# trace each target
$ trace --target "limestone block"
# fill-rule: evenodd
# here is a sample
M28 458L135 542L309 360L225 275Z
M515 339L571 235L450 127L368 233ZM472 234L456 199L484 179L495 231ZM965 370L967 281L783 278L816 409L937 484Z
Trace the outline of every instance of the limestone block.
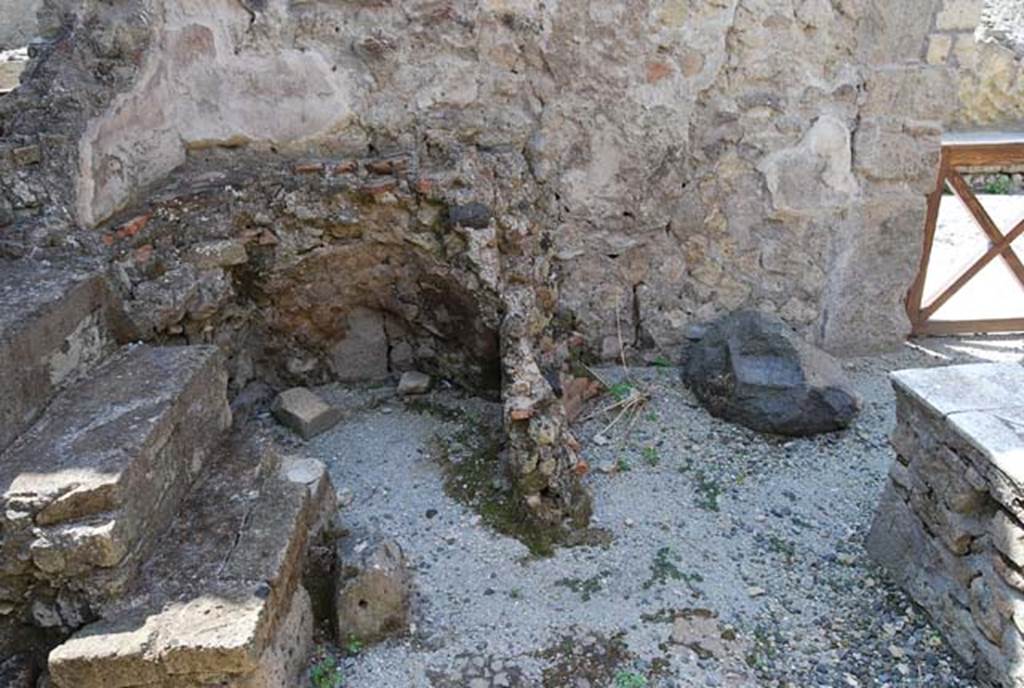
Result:
M340 381L382 379L388 377L388 339L383 316L380 312L360 307L353 310L347 317L344 338L335 345L330 353L332 373Z
M429 391L431 387L432 380L429 375L416 371L408 371L403 373L400 379L397 390L398 394L403 396L423 394Z
M243 688L276 688L295 685L312 647L313 623L310 599L300 579L309 541L332 508L334 491L322 463L303 459L282 458L270 449L232 447L214 472L190 494L180 514L129 593L104 609L104 620L88 625L50 653L48 664L54 688L104 688L129 685L150 688L189 688L202 685L228 685Z
M974 31L980 25L983 6L983 0L945 0L944 6L937 16L936 23L936 29L946 31Z
M956 86L952 71L943 66L925 66L916 64L870 70L865 77L865 99L861 112L862 117L867 119L886 118L901 121L942 121L949 111L951 99L956 97ZM947 55L952 38L940 34L931 38L932 44L945 42ZM921 142L922 147L929 142Z
M952 35L947 34L933 34L929 39L928 49L926 57L928 63L932 65L945 65L950 55L953 43Z
M992 519L990 528L993 544L998 551L1019 567L1024 568L1024 527L1004 511L999 510Z
M0 387L4 392L0 397L0 452L35 419L59 388L90 370L115 349L114 308L113 297L102 275L82 270L49 268L41 264L0 261Z
M397 542L350 535L340 545L339 559L341 570L337 584L336 608L339 637L343 640L353 638L363 642L376 642L389 635L403 632L408 627L412 586L403 551Z
M1015 364L995 363L984 363L936 368L898 371L891 374L891 380L898 395L904 395L940 419L957 413L1005 408L1008 403L1007 390L1024 389L1024 367Z
M272 412L278 421L298 434L304 439L308 440L332 428L341 418L340 410L332 407L307 388L298 387L281 392L272 404Z
M955 451L968 458L989 485L989 494L1020 521L1024 522L1024 502L1020 499L1024 488L1024 464L1021 460L1024 437L1024 407L1002 408L997 407L986 411L973 411L954 414L949 418L949 424L956 437L952 445ZM1007 379L1008 389L1014 389L1012 379ZM1020 370L1021 366L1009 366Z
M932 126L910 128L899 122L881 117L863 120L854 138L854 158L856 172L870 180L908 186L923 196L934 189L937 170L937 156L940 149L941 129Z
M796 147L776 152L766 157L759 167L771 194L774 208L779 213L796 215L821 212L823 208L842 204L858 191L858 184L851 172L850 132L845 124L837 118L827 115L819 118Z
M97 368L92 376L58 394L36 425L20 437L0 458L0 524L5 536L0 548L0 589L35 584L39 604L56 595L71 595L60 607L71 609L79 602L96 607L116 595L176 512L180 502L222 438L232 419L226 396L226 376L216 347L136 347L126 349ZM63 619L73 626L74 618Z

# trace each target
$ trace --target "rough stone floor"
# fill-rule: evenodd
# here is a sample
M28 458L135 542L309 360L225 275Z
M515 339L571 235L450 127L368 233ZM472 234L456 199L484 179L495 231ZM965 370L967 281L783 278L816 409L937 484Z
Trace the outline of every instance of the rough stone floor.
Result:
M679 383L675 367L598 370L611 381L629 379L652 398L629 429L625 421L602 433L609 420L598 416L577 429L593 469L588 479L596 498L596 525L612 533L608 544L559 549L552 557L534 557L523 544L488 527L490 511L482 516L450 496L480 477L453 468L452 461L470 462L486 442L489 404L442 391L409 404L394 397L391 390L325 388L324 393L349 410L346 420L302 450L326 461L346 503L341 516L346 526L378 530L399 539L411 561L416 581L415 623L410 635L370 648L353 648L336 662L347 688L534 686L635 688L643 686L973 686L927 621L867 558L862 545L892 456L886 437L893 423L893 396L885 374L888 370L984 360L1022 360L1024 339L930 340L893 355L845 362L866 403L857 425L840 435L792 441L760 437L709 417Z

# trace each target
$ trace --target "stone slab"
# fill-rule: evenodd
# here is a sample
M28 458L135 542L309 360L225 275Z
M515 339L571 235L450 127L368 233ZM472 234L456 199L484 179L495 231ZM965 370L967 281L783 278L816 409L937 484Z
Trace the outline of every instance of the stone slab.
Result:
M227 685L254 688L293 685L312 644L312 618L309 599L299 580L309 535L333 506L333 490L323 464L300 459L278 458L274 453L230 448L189 495L173 528L158 543L156 552L125 599L104 611L107 619L87 627L50 653L49 668L54 688L113 688L125 686L172 688L202 685Z
M940 416L945 417L955 413L990 410L1024 405L1024 366L1011 363L986 363L892 372L891 378L897 393L907 395Z
M219 351L214 347L165 347L129 346L95 370L91 377L60 392L36 424L0 456L0 530L5 534L0 547L0 583L15 590L47 580L57 590L73 578L75 590L88 596L92 605L123 583L118 572L106 590L92 589L83 581L99 570L127 567L146 553L148 544L170 523L186 491L229 426L231 417L226 397L226 376Z
M24 260L12 262L0 262L0 387L4 392L0 397L0 452L6 447L37 418L43 408L61 386L82 375L116 348L111 323L113 297L101 275L86 270L60 269Z

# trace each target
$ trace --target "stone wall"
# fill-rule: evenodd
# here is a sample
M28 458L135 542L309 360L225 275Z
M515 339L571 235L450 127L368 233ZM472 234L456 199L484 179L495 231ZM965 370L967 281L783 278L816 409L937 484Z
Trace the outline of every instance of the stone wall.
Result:
M42 4L42 0L0 0L0 51L9 50L24 47L36 36L38 31L37 14Z
M18 98L0 104L0 218L7 244L17 241L42 251L57 246L110 255L95 229L145 215L183 186L210 185L211 175L256 172L284 157L292 162L402 157L411 184L438 174L443 202L513 209L493 216L498 229L524 222L542 228L558 293L558 323L583 335L589 354L614 357L621 346L673 356L686 325L741 306L774 312L833 351L866 351L897 343L909 330L902 302L917 266L926 194L932 188L940 135L949 127L1006 126L1021 119L1012 0L837 0L652 0L632 1L446 0L330 2L323 0L134 0L113 6L96 0L47 0L44 12L53 41ZM248 221L228 204L207 207L204 222L187 228L190 240L203 241L249 230ZM258 214L270 229L294 222L274 214L281 204L269 198ZM13 150L39 145L42 159L19 164ZM173 267L177 259L156 245L157 258ZM133 249L152 243L145 232L129 243ZM352 302L342 317L367 304ZM217 170L204 163L216 151Z
M867 542L868 551L930 616L950 644L986 684L1006 688L1024 686L1024 462L1024 368L1015 364L985 364L900 372L892 376L897 395L897 427L891 439L898 454Z

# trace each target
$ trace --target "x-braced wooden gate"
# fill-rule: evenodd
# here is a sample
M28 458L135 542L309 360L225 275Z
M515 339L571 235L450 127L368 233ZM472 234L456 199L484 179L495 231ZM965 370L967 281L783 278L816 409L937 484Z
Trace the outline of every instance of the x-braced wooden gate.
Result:
M915 336L966 333L986 333L1024 331L1024 318L988 319L950 321L932 320L936 313L971 280L996 258L1003 259L1019 283L1024 287L1024 265L1011 244L1024 233L1024 219L1004 236L962 175L961 170L973 168L1005 168L1024 164L1024 135L987 134L944 138L936 188L929 197L922 258L918 275L908 294L907 309ZM960 199L990 243L990 248L964 272L949 282L924 304L924 290L938 222L940 206L947 184L956 196Z

